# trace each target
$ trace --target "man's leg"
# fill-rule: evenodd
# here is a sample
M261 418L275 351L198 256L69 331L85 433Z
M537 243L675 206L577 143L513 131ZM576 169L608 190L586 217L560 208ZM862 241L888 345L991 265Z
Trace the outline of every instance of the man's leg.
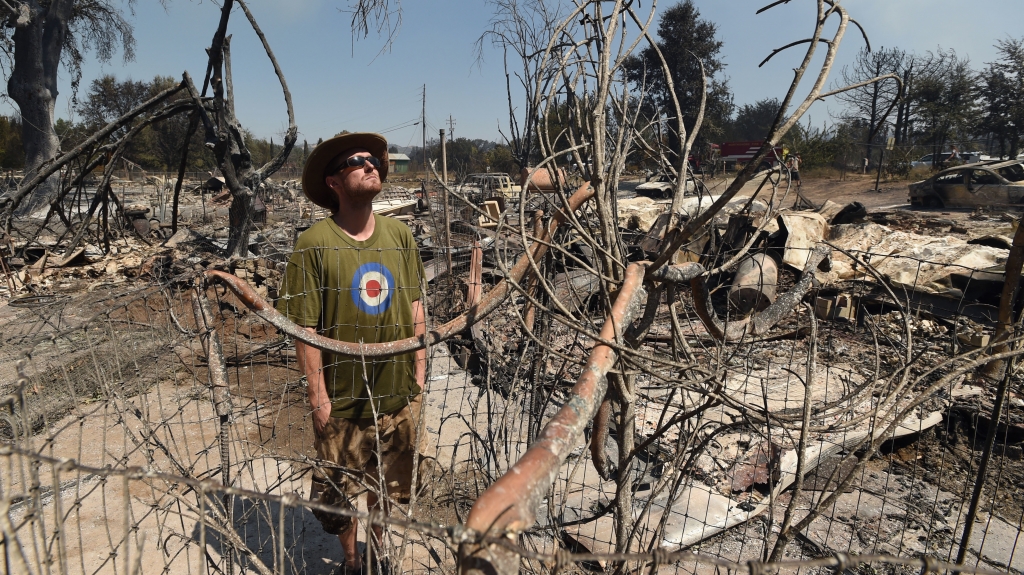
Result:
M379 492L372 489L367 492L367 509L383 511L384 517L390 514L390 496L395 497L401 502L407 502L411 486L413 454L417 440L416 423L418 419L422 401L420 395L412 398L409 405L395 413L382 418L383 427L380 431L381 443L379 457L383 464L384 486L378 486ZM368 559L375 569L379 567L389 573L389 568L384 566L385 557L382 525L375 525L367 529L367 539ZM367 471L369 476L375 478L379 477L380 470L374 468Z
M379 552L384 540L384 529L379 525L373 525L367 532L367 557L372 566L374 562L374 552ZM372 490L367 493L367 511L376 510L380 507L380 500ZM373 539L369 534L373 532Z
M380 442L378 457L383 463L384 487L376 486L382 493L386 490L403 502L408 499L411 485L413 456L418 440L422 443L423 438L418 438L415 425L418 421L422 400L418 395L411 400L409 405L396 413L381 417L383 425L379 431ZM373 525L367 528L367 561L376 566L383 555L383 529L381 525ZM389 501L387 493L382 501L372 486L367 492L367 511L382 510L386 516L389 512ZM377 479L381 472L375 464L369 467L364 466L367 477ZM354 546L355 541L355 528L350 534ZM347 545L343 539L342 546Z
M352 518L351 523L349 528L338 535L338 537L344 553L346 566L352 570L359 570L362 564L361 559L358 553L357 541L358 523L358 519Z
M317 437L315 445L318 458L351 470L364 468L368 462L361 447L363 433L358 420L349 420L342 418L331 418L323 435ZM355 517L343 518L333 513L320 513L313 511L328 533L336 533L344 555L345 571L356 572L362 568L363 563L357 547L358 521ZM344 474L336 471L331 474L330 489L325 485L318 490L323 495L313 498L326 505L355 509L358 489L353 487L350 479Z

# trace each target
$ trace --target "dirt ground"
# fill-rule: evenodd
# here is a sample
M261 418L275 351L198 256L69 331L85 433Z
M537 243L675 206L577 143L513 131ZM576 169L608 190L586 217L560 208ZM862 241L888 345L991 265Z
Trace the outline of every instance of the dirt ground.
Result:
M883 208L890 209L904 207L909 209L907 181L881 181L880 191L875 191L875 176L848 173L841 181L837 175L833 176L809 174L802 179L801 193L810 200L819 205L827 199L843 205L857 200L870 210ZM721 193L731 180L732 174L727 178L720 177L704 181L714 193ZM745 195L752 194L760 184L760 180L753 180L746 184L740 194ZM789 206L797 198L792 192L784 205ZM784 178L779 191L785 191L786 182Z
M871 175L848 173L841 179L839 174L814 173L803 176L800 193L818 205L828 200L844 205L857 200L870 210L910 208L908 193L909 180L880 181L879 191L875 191L875 177ZM724 176L708 177L704 178L704 183L714 195L721 194L736 175L731 173ZM739 195L752 195L761 183L759 178L746 183ZM628 194L635 186L644 180L625 180L619 188ZM791 191L782 206L791 207L798 197ZM781 194L786 192L787 180L783 177L779 190ZM970 210L943 210L948 212L969 214ZM919 208L915 211L927 211Z

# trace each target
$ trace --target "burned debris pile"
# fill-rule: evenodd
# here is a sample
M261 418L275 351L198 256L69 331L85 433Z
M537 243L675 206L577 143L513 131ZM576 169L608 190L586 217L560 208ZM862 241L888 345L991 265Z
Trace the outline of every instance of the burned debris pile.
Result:
M998 216L968 232L963 221L912 212L871 212L856 204L799 211L771 209L762 201L738 195L679 251L670 270L685 276L672 288L648 292L661 303L646 322L629 363L636 379L635 421L604 421L617 433L631 423L640 447L628 469L635 517L634 545L705 549L707 544L738 560L752 528L768 547L776 539L753 520L763 514L782 516L799 472L803 478L802 508L791 521L804 523L800 536L811 549L851 552L936 553L955 544L951 530L965 506L966 477L951 481L917 470L906 497L924 488L940 494L927 504L944 506L943 519L911 520L906 505L887 497L871 506L849 495L907 474L890 453L893 445L930 454L950 436L950 416L973 404L975 417L992 405L995 388L972 380L974 370L956 362L961 353L975 357L993 338L1009 245L992 246L992 239L1014 231ZM524 401L545 411L541 419L552 417L584 366L569 359L587 351L587 337L557 322L537 325L524 335L522 323L490 317L485 330L473 331L475 360L489 385L521 393ZM579 457L554 484L559 504L539 525L573 548L611 554L616 548L616 515L609 510L622 479L601 473L593 460ZM567 249L549 264L553 299L600 324L601 282L586 271L588 252ZM669 203L620 196L618 219L631 261L650 261L662 249ZM508 360L526 337L540 339L549 353L539 364ZM683 224L717 199L695 197L684 200ZM589 438L601 437L610 461L618 449L595 420ZM851 507L855 517L872 517L870 528L834 514L835 506ZM895 542L883 535L898 530L903 538ZM561 239L564 246L575 245L571 233Z

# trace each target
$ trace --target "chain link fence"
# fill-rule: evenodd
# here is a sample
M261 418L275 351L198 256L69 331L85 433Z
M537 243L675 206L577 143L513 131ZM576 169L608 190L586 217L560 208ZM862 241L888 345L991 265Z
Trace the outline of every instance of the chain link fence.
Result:
M530 206L508 206L499 226L493 226L458 195L431 190L411 225L424 260L428 332L440 332L504 284L512 294L467 328L430 341L420 431L422 465L410 502L394 501L385 512L311 502L312 475L330 464L317 460L309 405L291 337L241 294L195 270L128 284L94 284L88 292L16 298L0 309L5 327L0 348L0 548L8 573L329 573L343 560L337 538L324 532L314 513L330 512L384 527L378 555L398 572L464 572L478 568L480 555L510 553L522 572L764 573L769 572L1019 572L1024 564L1018 544L1024 512L1016 487L1024 477L1021 379L1012 360L1002 377L1004 394L972 377L992 350L1001 279L969 257L967 247L952 255L927 250L882 256L876 246L892 237L833 243L832 269L826 288L813 291L769 332L723 342L700 317L700 293L681 285L637 292L661 304L632 310L633 328L620 339L601 336L617 295L588 269L598 253L572 230L558 228L546 241L561 248L524 261L554 214L567 213L564 198L538 196ZM551 474L535 479L543 497L508 491L492 522L479 527L481 496L501 478L523 473L528 448L551 440L560 412L592 413L562 447L566 457L549 462ZM264 233L263 256L226 268L263 299L274 300L291 243L312 214L302 214ZM606 366L608 411L576 392L603 348L617 355ZM709 286L708 299L725 326L742 320L723 283ZM800 282L799 267L777 266L779 296ZM526 507L534 521L510 526L501 513ZM531 284L527 273L510 282L521 262L544 284ZM593 220L588 207L573 214L577 227ZM1005 356L1015 356L1017 336L1011 332Z

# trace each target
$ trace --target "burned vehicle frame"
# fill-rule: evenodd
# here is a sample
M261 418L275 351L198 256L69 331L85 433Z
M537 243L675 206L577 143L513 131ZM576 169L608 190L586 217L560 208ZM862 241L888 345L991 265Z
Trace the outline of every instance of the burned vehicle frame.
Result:
M995 160L959 166L940 171L928 179L910 184L909 189L909 201L913 206L943 208L971 208L991 206L1021 206L1024 199L1024 160Z
M677 183L675 176L666 172L660 172L649 177L646 182L639 184L635 189L635 195L654 199L670 199L674 195ZM691 196L706 192L706 188L701 180L693 177L691 172L687 176L685 184L684 195Z

